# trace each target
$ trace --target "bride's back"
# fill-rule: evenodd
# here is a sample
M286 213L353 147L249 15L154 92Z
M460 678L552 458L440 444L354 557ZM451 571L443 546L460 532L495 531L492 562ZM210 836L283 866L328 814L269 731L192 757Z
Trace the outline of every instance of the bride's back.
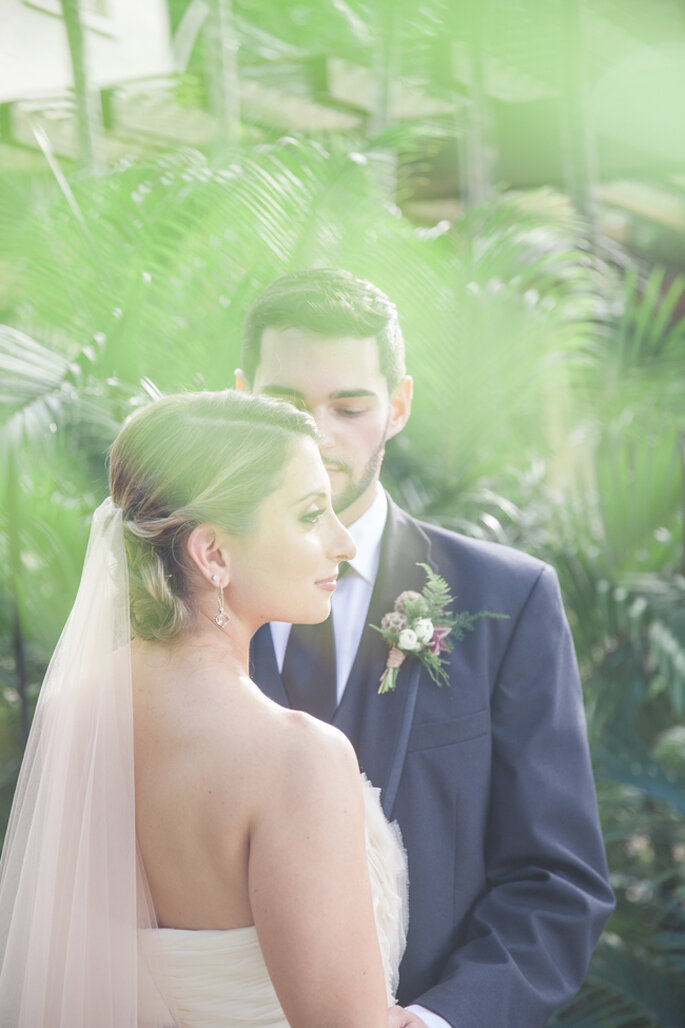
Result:
M246 676L221 666L217 660L202 660L193 644L171 648L146 642L133 644L133 675L136 811L136 831L159 926L192 929L230 929L254 924L249 895L248 865L250 833L259 822L269 818L272 806L282 791L284 778L298 775L291 756L319 746L332 730L304 715L278 707L265 697ZM296 806L309 782L292 780L291 808Z
M158 924L164 928L224 932L255 925L265 966L289 1024L305 1026L316 1024L377 1028L385 1022L385 992L364 841L364 800L354 751L343 734L307 715L280 707L262 695L246 675L231 673L215 658L203 659L196 646L173 648L134 643L132 647L135 757L136 833Z
M247 864L249 821L253 801L239 772L249 732L236 681L218 681L218 676L201 675L181 660L175 669L169 669L167 650L151 654L149 644L133 650L133 676L136 802L136 831L159 925L163 927L194 928L235 928L252 923L247 892Z

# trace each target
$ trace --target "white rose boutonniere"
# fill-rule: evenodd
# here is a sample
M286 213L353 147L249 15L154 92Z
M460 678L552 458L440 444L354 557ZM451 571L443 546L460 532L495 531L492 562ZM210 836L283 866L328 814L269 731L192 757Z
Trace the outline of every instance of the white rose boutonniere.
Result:
M434 632L433 622L428 618L419 618L414 625L414 631L418 639L422 643L428 643L432 639Z
M453 643L450 634L460 642L465 632L473 630L476 620L485 617L501 618L509 615L483 611L474 614L464 611L454 614L448 608L454 601L446 582L426 564L419 564L426 571L427 583L421 593L411 590L404 591L396 600L392 611L385 614L379 626L370 626L381 633L390 647L387 663L380 680L379 694L395 690L399 669L407 656L415 656L424 664L434 682L439 686L450 685L442 654L450 651Z
M416 631L411 628L404 628L399 635L397 645L399 649L410 652L420 650L422 643L417 634Z

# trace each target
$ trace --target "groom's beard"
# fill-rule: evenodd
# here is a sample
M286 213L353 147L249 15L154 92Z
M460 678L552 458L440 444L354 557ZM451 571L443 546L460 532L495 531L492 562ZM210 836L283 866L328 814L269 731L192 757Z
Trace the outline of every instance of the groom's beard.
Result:
M339 515L354 503L368 488L375 479L381 467L385 450L385 440L384 435L378 446L363 469L358 479L352 479L352 469L344 461L335 461L325 462L327 467L344 472L349 476L349 481L346 487L332 496L332 505L335 513Z

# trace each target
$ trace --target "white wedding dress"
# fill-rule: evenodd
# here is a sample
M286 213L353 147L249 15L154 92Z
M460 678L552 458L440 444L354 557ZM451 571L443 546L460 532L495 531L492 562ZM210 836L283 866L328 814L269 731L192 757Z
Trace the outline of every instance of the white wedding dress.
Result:
M156 929L141 931L139 935L140 972L139 991L139 1026L162 1023L177 1028L287 1028L288 1024L270 980L254 926L227 930L199 930ZM385 973L388 1004L394 1003L399 964L405 944L407 923L407 880L406 859L397 827L387 823L380 805L380 793L363 778L366 815L366 844L375 915Z

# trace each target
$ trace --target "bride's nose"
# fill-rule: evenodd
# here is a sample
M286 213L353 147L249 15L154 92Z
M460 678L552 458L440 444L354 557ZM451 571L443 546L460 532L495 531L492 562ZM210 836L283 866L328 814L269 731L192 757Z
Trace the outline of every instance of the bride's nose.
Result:
M350 533L334 514L334 533L330 552L335 555L333 558L339 563L343 561L349 561L353 559L357 551L356 545Z

